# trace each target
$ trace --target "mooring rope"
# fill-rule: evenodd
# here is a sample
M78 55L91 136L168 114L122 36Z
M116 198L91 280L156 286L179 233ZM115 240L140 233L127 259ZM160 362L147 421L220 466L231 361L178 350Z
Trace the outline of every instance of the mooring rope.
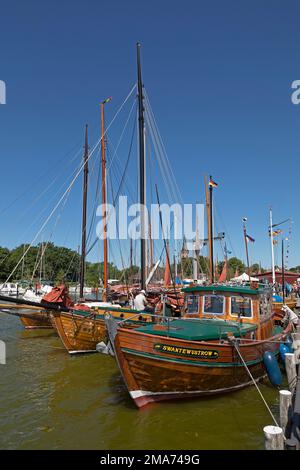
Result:
M267 409L276 426L279 427L280 427L270 408L265 399L256 382L247 365L238 348L236 344L236 341L234 340L229 339L229 340L234 347L238 354L241 360L249 375L255 386Z

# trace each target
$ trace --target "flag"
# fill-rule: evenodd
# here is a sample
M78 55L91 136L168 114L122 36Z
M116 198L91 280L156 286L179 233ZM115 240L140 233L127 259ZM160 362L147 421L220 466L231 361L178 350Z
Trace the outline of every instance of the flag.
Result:
M218 187L218 183L215 182L211 179L210 178L209 185L209 186L214 187Z
M104 104L110 102L112 99L112 97L110 97L106 99L102 102Z
M273 237L275 237L279 235L279 234L283 232L281 229L279 229L272 232ZM269 236L271 236L271 232L269 229Z
M246 234L246 238L247 242L255 242L255 239L250 236L251 235Z
M278 243L278 241L277 240L273 240L273 245L279 244Z

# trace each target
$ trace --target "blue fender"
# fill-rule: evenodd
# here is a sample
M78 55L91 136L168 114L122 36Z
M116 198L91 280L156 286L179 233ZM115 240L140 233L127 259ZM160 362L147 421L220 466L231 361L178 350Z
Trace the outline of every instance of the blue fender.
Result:
M285 354L287 353L291 353L290 348L288 344L282 344L284 343L280 344L279 350L281 359L284 364L285 362Z
M289 351L287 352L292 353L293 353L293 341L291 337L289 336L286 341L285 344L288 347Z
M282 376L276 356L271 352L270 351L266 351L263 356L263 360L268 376L269 379L272 385L277 386L281 385L282 381Z

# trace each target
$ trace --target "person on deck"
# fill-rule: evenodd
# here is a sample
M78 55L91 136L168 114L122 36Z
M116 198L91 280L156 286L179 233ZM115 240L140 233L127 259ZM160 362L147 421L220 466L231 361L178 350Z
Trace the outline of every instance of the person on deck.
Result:
M134 302L134 308L137 310L152 313L154 313L154 309L151 307L146 298L146 295L145 290L141 290L141 292L135 297Z

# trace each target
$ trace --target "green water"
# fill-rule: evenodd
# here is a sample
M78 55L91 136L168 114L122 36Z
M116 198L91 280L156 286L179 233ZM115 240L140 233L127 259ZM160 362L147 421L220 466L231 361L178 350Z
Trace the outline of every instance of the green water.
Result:
M163 403L138 410L130 399L113 358L96 353L70 357L63 347L59 339L52 330L39 330L25 331L17 318L0 313L0 338L7 343L7 365L0 365L0 448L5 449L158 449L263 449L263 426L273 422L254 387L222 397ZM278 392L266 383L260 387L273 412L278 416Z

